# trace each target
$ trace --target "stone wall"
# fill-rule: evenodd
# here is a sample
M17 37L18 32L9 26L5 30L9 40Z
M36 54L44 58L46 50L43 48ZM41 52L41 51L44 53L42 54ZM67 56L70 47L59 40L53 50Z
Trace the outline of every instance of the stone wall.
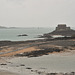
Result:
M69 30L70 30L70 27L67 27L66 24L58 24L58 26L56 28L57 31Z

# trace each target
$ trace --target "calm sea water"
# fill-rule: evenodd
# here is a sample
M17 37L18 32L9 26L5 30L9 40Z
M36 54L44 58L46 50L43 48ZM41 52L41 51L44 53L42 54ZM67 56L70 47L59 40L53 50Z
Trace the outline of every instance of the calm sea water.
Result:
M51 32L53 29L54 28L14 28L12 29L0 29L0 40L4 40L17 41L24 41L28 40L39 39L37 37L38 35L42 35L42 34ZM19 37L17 36L21 34L27 34L29 36L23 36Z

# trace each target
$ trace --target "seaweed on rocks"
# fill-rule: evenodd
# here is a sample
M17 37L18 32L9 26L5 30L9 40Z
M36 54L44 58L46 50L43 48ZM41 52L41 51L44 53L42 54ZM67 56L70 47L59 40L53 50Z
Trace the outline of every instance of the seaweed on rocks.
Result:
M29 52L25 52L22 54L17 54L14 56L23 56L32 57L36 57L44 55L48 55L48 53L58 52L63 51L63 49L55 48L45 48L40 50L36 51L38 50Z

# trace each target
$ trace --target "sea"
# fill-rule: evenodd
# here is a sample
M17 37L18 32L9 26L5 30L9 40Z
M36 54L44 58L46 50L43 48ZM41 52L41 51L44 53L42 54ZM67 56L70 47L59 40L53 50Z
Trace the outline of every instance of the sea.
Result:
M38 35L42 35L46 33L48 33L54 30L54 28L48 27L43 28L45 27L33 27L31 28L12 28L0 29L0 41L22 41L31 40L40 39L42 38L38 38ZM22 35L23 34L27 34L29 36L19 36L17 35Z

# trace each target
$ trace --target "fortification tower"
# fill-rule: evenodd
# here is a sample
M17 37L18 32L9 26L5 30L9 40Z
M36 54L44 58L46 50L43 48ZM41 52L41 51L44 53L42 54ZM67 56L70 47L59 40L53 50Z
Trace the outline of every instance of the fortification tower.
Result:
M63 31L70 30L70 27L67 27L66 24L58 24L57 28L56 26L56 31Z

